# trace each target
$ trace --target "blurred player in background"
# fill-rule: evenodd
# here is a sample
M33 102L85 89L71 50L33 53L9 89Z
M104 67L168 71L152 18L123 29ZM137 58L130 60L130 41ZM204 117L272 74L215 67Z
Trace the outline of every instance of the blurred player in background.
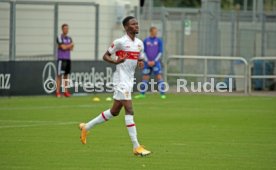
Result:
M144 39L144 43L145 59L144 68L142 72L143 76L143 81L142 79L143 84L141 86L141 91L139 95L135 96L136 100L137 99L145 98L146 87L148 84L148 82L152 73L156 76L156 78L158 81L158 87L161 97L161 99L166 99L165 93L164 90L165 88L164 81L161 74L162 74L162 68L160 59L161 59L163 51L163 43L161 39L157 37L158 30L156 27L152 26L149 31L150 32L150 36Z
M70 56L71 54L71 50L73 50L74 44L71 37L68 36L69 27L68 24L63 24L61 28L62 28L62 33L61 35L57 37L58 50L57 55L57 71L56 84L57 86L56 91L56 95L57 97L61 97L60 89L62 81L63 82L65 83L63 84L65 89L64 96L66 97L70 97L70 94L67 88L66 89L68 82L68 74L70 74L71 68L71 60Z
M137 135L136 126L134 122L134 113L132 105L131 94L134 82L134 76L135 70L137 66L142 69L144 64L143 60L144 56L143 49L143 43L140 39L136 38L136 34L139 32L139 28L137 20L133 16L129 16L124 19L122 23L127 34L120 38L115 40L106 52L103 57L105 61L116 65L116 70L113 75L114 90L114 94L113 98L114 100L112 108L105 111L98 115L98 116L87 123L80 123L81 135L81 142L86 145L86 139L88 131L96 125L106 122L114 117L119 115L121 109L124 107L125 113L125 123L130 137L133 145L133 153L136 155L140 155L144 156L150 154L151 152L147 150L138 142ZM111 55L115 53L118 59L112 59Z

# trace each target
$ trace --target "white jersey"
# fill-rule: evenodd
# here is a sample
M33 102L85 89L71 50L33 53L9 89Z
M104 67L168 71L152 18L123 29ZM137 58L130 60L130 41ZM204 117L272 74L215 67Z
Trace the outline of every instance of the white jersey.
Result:
M128 55L127 56L126 60L122 63L116 65L116 70L113 75L113 81L115 90L114 99L121 100L130 100L131 98L131 92L133 87L133 83L135 70L137 66L137 60L139 59L143 59L144 57L143 53L144 49L143 43L140 39L136 38L135 37L134 42L127 34L122 37L118 39L115 40L109 48L108 51L110 54L114 54L118 57L122 57L126 55ZM118 95L119 92L124 94L122 94Z

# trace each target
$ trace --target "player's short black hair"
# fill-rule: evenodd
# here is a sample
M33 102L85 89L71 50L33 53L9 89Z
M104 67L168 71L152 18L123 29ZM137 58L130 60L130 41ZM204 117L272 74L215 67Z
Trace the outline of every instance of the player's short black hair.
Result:
M61 28L63 29L65 27L69 25L65 23L63 24L62 24Z
M136 18L132 16L128 16L124 18L122 22L123 26L126 26L129 20Z

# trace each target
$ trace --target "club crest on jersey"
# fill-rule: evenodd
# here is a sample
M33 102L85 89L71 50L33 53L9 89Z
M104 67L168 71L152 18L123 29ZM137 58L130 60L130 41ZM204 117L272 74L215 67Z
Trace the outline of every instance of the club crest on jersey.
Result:
M139 51L143 50L142 49L141 45L138 45L138 46Z

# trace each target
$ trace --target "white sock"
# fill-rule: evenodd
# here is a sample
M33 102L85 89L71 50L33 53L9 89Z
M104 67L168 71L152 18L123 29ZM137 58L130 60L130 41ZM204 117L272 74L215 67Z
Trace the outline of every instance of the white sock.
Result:
M128 130L129 135L133 144L133 148L137 148L139 145L140 147L140 145L137 138L137 133L135 124L133 119L133 115L125 115L125 120L126 126Z
M95 126L95 125L100 124L107 121L113 117L113 116L110 111L110 110L110 109L103 112L95 118L93 119L87 123L86 124L85 128L87 129L85 130L88 130Z

